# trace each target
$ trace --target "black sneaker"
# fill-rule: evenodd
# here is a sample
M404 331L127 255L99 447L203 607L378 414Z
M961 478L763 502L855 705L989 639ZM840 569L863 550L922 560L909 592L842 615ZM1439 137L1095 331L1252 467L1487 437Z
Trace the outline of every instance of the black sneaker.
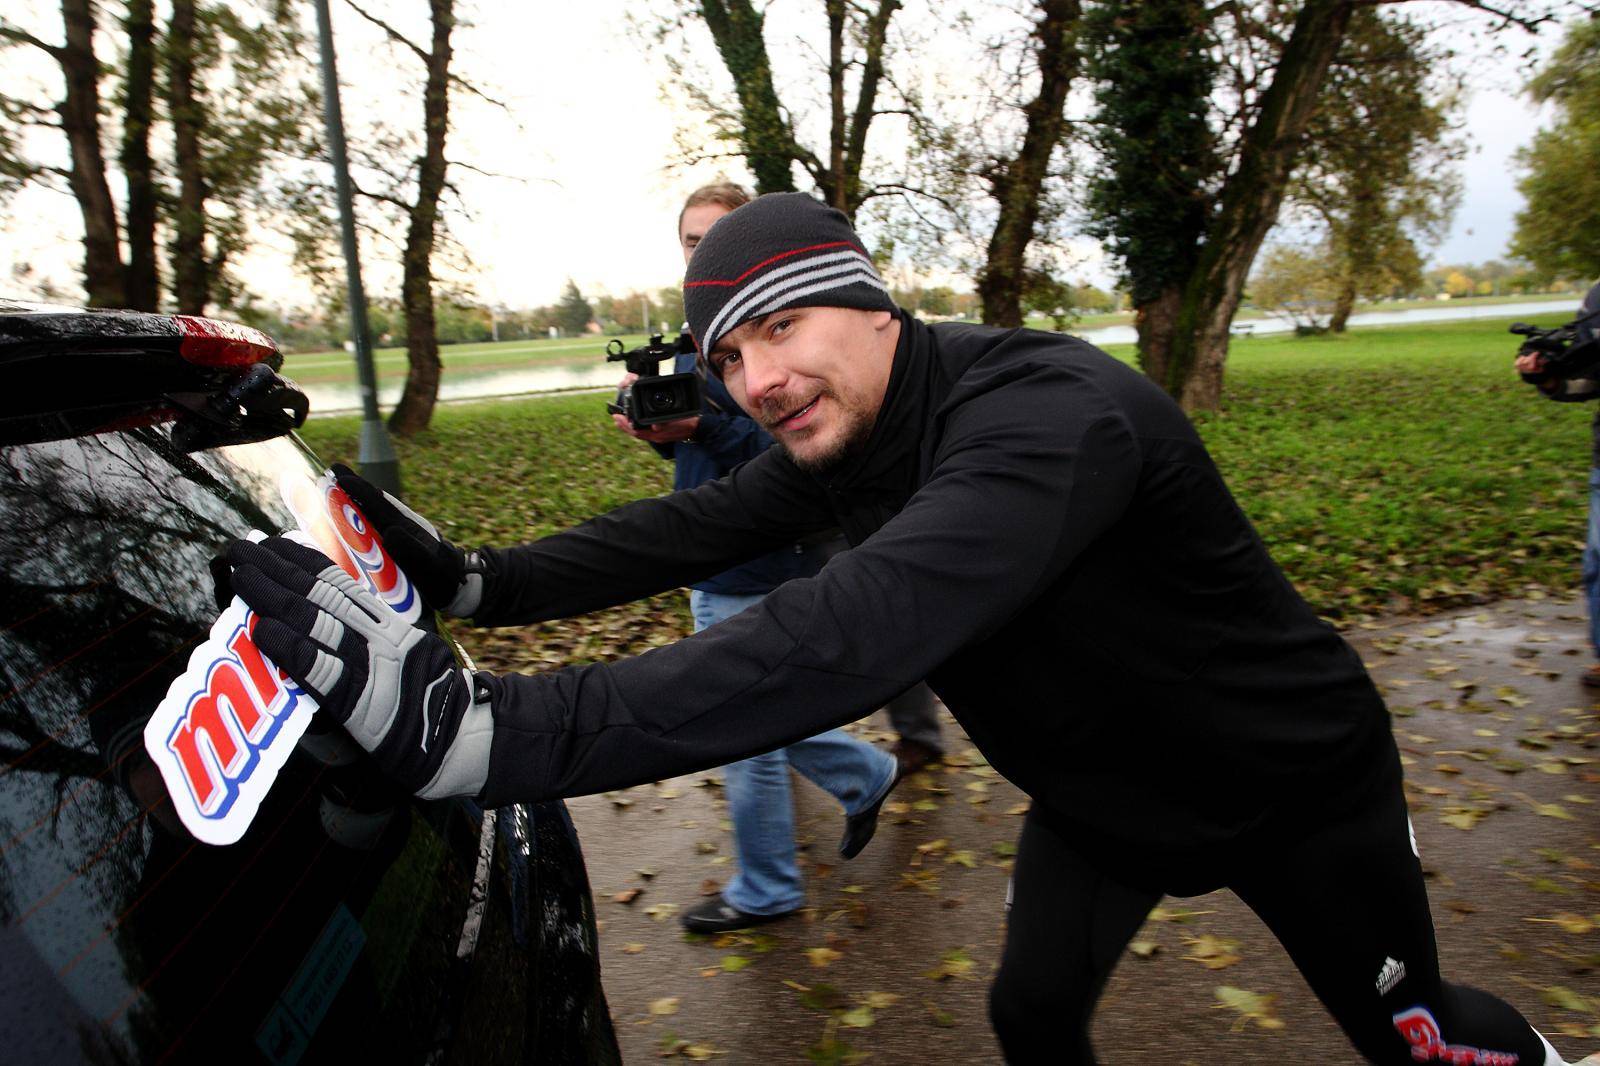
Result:
M767 923L792 915L794 911L781 912L768 915L761 915L746 913L728 904L719 894L680 914L680 922L688 931L703 934L716 934Z
M882 796L871 806L855 815L846 817L844 833L839 845L840 855L847 860L853 858L863 850L874 836L882 806L894 789L908 773L903 764L897 766L896 774Z

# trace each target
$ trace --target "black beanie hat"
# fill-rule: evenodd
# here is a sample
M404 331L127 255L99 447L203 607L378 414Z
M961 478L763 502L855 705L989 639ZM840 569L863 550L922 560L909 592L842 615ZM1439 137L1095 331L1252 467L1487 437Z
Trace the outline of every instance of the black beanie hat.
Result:
M805 193L774 193L758 197L717 220L699 242L689 262L684 283L685 310L690 330L701 353L709 353L720 337L750 319L779 310L807 306L841 307L868 310L894 310L893 300L845 215Z

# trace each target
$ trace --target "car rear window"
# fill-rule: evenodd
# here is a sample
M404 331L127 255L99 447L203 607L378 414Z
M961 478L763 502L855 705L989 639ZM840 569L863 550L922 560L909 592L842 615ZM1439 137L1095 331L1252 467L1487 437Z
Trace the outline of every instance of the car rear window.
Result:
M414 805L376 777L343 737L310 735L287 764L243 841L225 848L199 843L184 830L143 747L142 726L216 616L207 564L221 544L254 528L272 533L296 525L284 494L321 471L295 437L185 454L173 448L162 425L0 448L0 1001L8 1061L159 1061L173 1057L287 1063L357 1040L367 1054L414 1062L434 1047L476 863L477 823L469 805Z

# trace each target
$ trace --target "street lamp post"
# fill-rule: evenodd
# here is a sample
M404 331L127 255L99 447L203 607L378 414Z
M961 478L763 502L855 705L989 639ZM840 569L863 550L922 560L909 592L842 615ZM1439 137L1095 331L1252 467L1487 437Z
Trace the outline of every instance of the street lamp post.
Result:
M358 459L362 474L374 484L396 496L401 496L399 464L378 409L377 386L365 297L362 283L352 204L350 181L328 0L314 0L317 14L324 93L324 113L329 155L334 171L336 197L340 212L342 245L346 266L348 299L363 413Z

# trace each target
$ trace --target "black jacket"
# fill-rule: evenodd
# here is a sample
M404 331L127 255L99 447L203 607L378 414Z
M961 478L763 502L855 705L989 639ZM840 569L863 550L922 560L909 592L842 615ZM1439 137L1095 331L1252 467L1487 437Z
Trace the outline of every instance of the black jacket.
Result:
M490 556L495 572L478 623L504 625L568 616L678 586L836 523L854 546L812 578L789 581L745 614L678 643L619 662L491 681L496 726L485 803L587 794L711 767L796 741L860 717L925 676L995 769L1030 795L1055 825L1107 867L1171 891L1204 891L1235 850L1399 774L1386 709L1357 657L1332 628L1317 619L1272 561L1180 408L1143 376L1082 341L1055 334L954 324L926 326L905 315L885 403L864 452L827 484L808 476L776 449L699 488L625 506L570 531Z

